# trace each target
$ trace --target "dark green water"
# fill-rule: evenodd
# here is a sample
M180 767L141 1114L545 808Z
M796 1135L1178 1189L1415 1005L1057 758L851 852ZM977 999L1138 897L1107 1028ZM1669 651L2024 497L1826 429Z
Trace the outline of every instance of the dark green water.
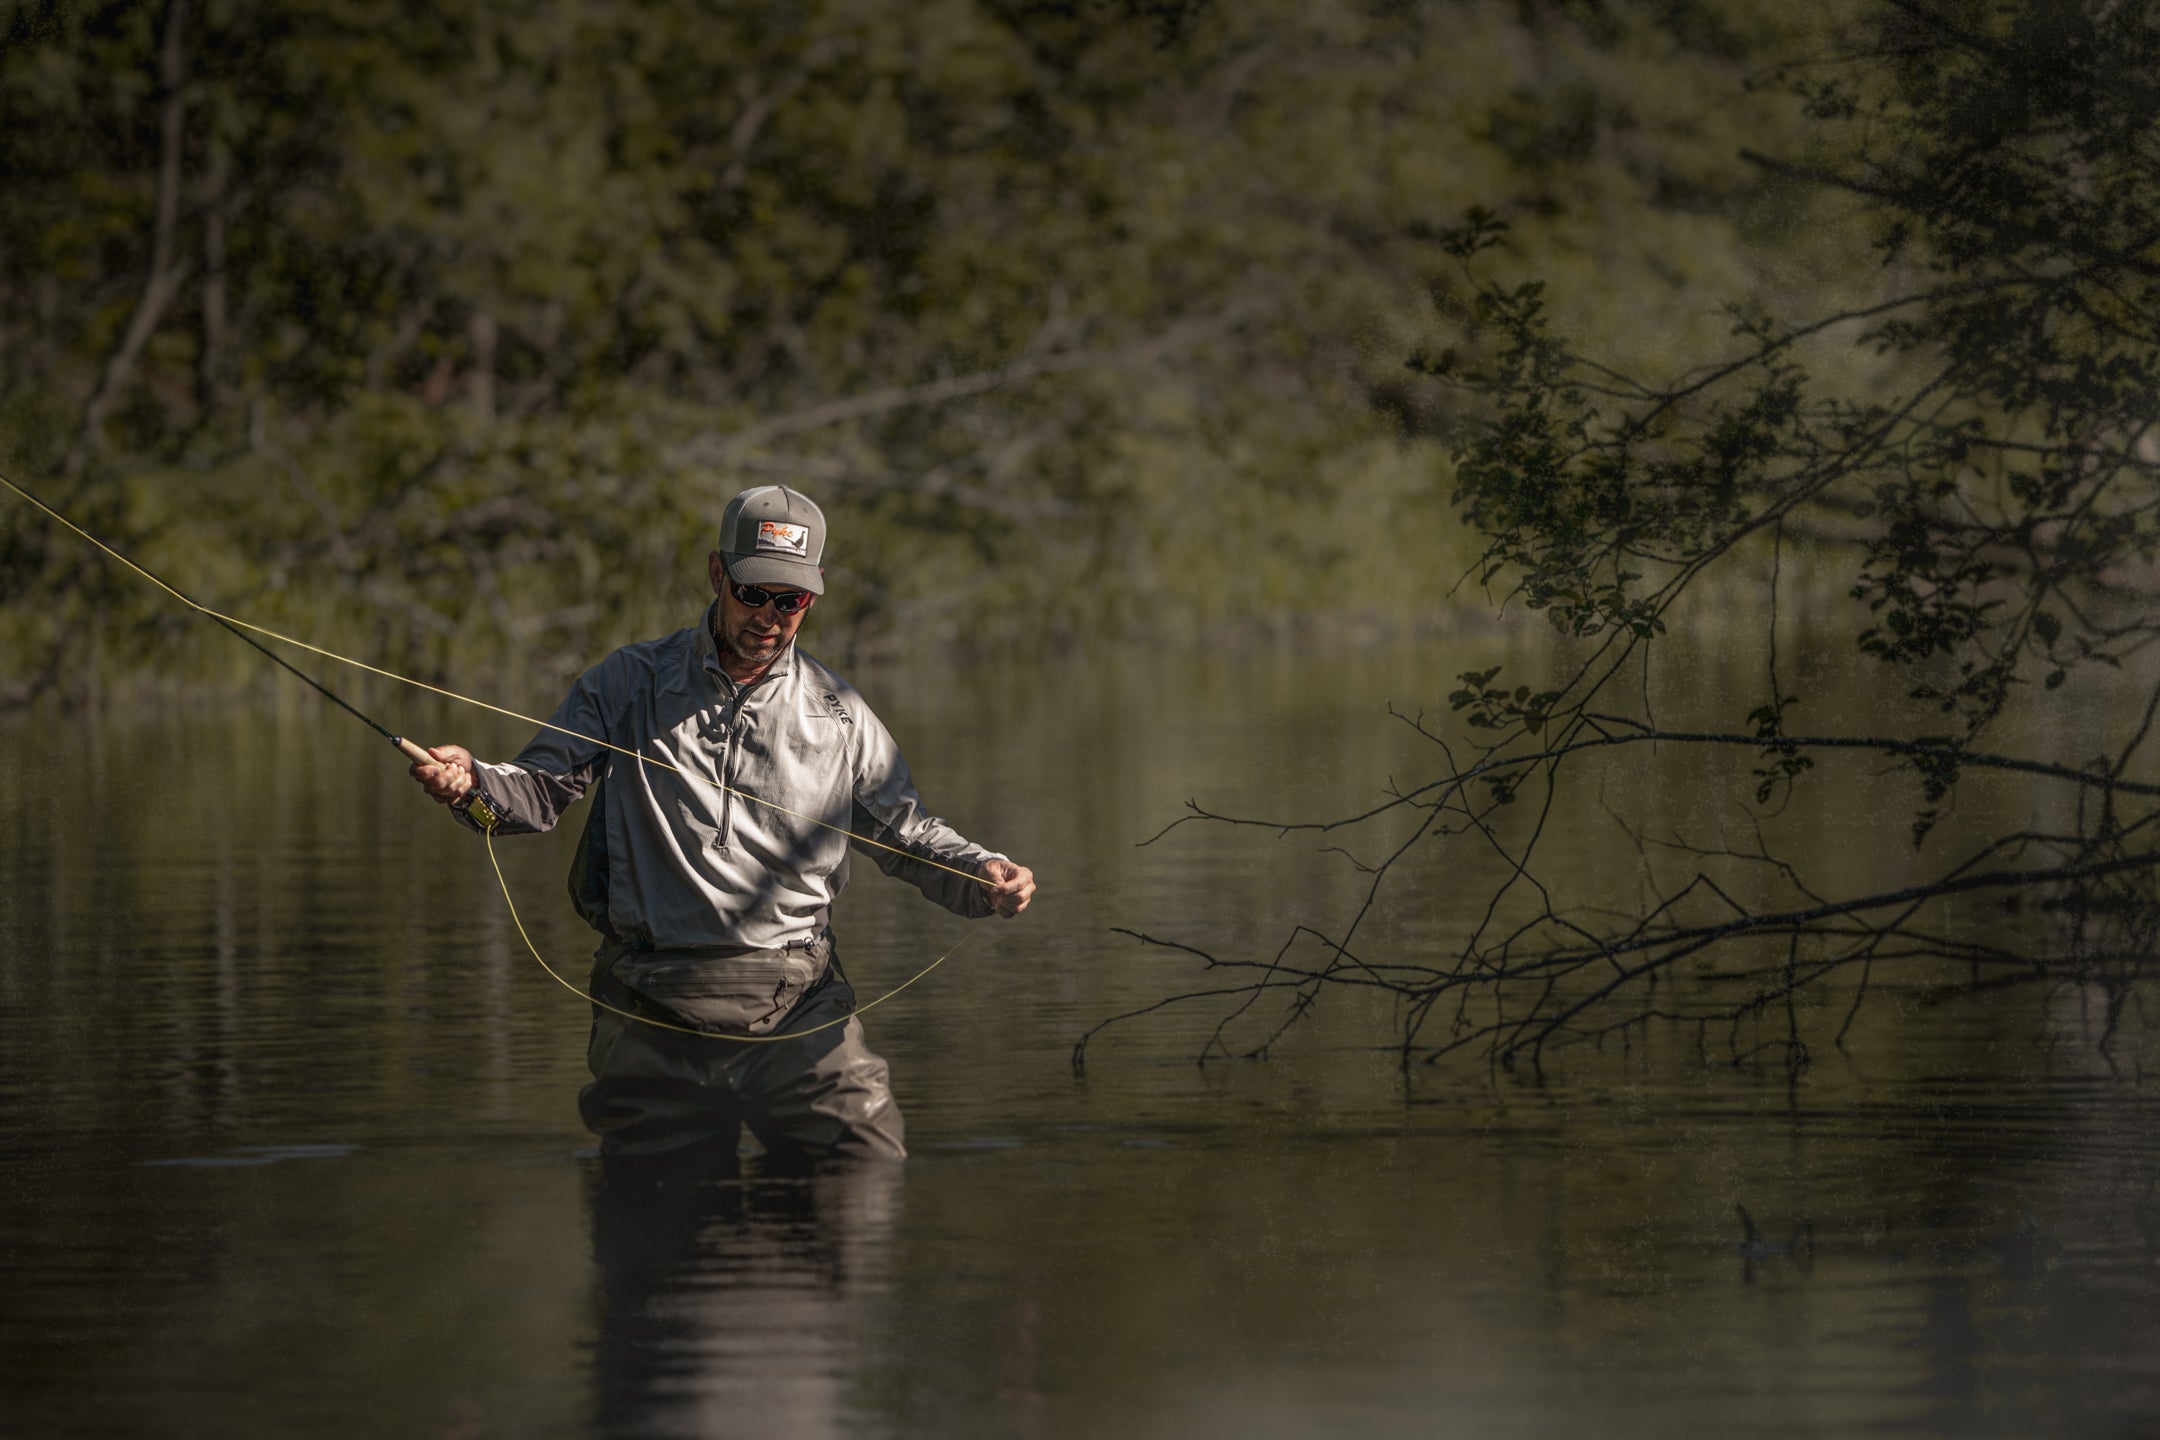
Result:
M1212 1011L1178 1011L1106 1033L1076 1077L1069 1047L1094 1020L1202 980L1188 964L1110 933L1112 925L1269 950L1295 919L1339 920L1355 879L1304 841L1190 833L1135 849L1191 795L1242 812L1316 815L1365 801L1424 761L1384 703L1430 707L1477 654L1396 652L1338 660L1059 664L987 674L861 674L936 809L1041 872L1041 902L1021 921L968 928L861 866L838 923L857 988L874 996L971 933L947 966L868 1018L871 1041L892 1062L915 1153L904 1172L741 1182L661 1191L600 1172L574 1114L586 1017L523 953L476 840L433 812L381 743L318 703L10 722L0 818L0 1434L1192 1436L1666 1434L2124 1435L2160 1432L2160 1110L2141 1029L2101 1050L2097 999L2073 990L1946 1002L1891 984L1861 1016L1849 1060L1828 1052L1797 1080L1701 1064L1692 1039L1662 1035L1560 1065L1540 1084L1467 1065L1402 1076L1357 1008L1335 1002L1264 1064L1192 1064ZM515 893L543 949L573 974L590 948L561 893L570 834L504 846ZM1454 933L1475 877L1439 870L1379 930L1395 944ZM1897 851L1898 830L1860 789L1819 841L1851 868ZM521 728L375 695L397 724L502 756ZM1685 817L1701 778L1676 756L1628 804Z

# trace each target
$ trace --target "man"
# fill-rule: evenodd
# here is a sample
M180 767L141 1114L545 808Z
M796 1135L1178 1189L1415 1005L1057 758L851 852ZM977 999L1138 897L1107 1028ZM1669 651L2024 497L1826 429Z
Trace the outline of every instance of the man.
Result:
M743 1123L779 1158L904 1158L904 1128L882 1059L868 1049L829 934L829 909L847 880L850 843L945 907L968 917L1019 914L1035 894L1032 871L965 839L924 810L892 738L853 687L793 645L824 584L825 517L806 496L780 485L738 494L726 507L708 572L716 598L699 625L617 650L580 678L539 735L509 765L480 762L456 744L431 748L436 764L414 764L411 775L471 828L518 834L546 830L588 789L595 796L570 883L580 913L603 934L590 982L596 1005L581 1112L608 1154L659 1154L699 1147L732 1155Z

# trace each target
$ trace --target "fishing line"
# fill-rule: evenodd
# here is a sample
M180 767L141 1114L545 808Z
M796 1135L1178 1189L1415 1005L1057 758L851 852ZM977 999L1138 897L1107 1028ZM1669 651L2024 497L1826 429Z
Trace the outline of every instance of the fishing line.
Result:
M642 765L664 769L751 802L843 835L860 844L894 853L914 862L994 888L996 883L979 875L931 860L773 801L730 787L721 781L584 733L360 661L219 611L194 600L0 474L1 484L190 608L220 623L369 725L417 763L439 765L444 763L403 737L394 734L244 634L250 631L360 670L574 738L638 761Z
M713 787L722 792L848 837L852 842L897 854L916 863L994 888L996 883L978 874L932 860L770 800L730 787L723 782L596 737L367 663L216 610L192 598L1 474L0 484L192 610L211 619L380 734L416 764L442 765L440 760L408 738L396 734L254 639L251 632L378 676L574 738ZM732 1036L673 1025L610 1006L586 994L548 965L525 930L492 846L500 821L491 810L480 818L489 857L513 920L529 951L550 977L598 1007L654 1027L717 1039L770 1042L815 1033L882 1003L920 980L961 947L959 943L891 990L834 1021L782 1036Z
M817 1025L780 1034L760 1035L721 1034L657 1020L604 1002L560 974L545 960L523 925L494 849L495 828L485 830L488 857L501 887L513 923L536 962L557 983L598 1008L659 1029L711 1039L723 1039L745 1043L773 1043L800 1038L841 1024L887 1001L920 980L960 949L973 934L967 935L925 967L894 988L840 1016Z

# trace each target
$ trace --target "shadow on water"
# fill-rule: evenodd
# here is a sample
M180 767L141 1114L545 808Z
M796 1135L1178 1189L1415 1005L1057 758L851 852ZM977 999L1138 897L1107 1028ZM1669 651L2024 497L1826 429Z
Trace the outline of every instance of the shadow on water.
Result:
M596 1433L621 1436L745 1434L747 1425L772 1436L835 1434L857 1407L851 1379L870 1344L871 1304L884 1283L900 1206L903 1171L898 1164L866 1162L810 1170L771 1166L711 1152L657 1157L613 1157L594 1162L586 1180L599 1315L592 1353Z

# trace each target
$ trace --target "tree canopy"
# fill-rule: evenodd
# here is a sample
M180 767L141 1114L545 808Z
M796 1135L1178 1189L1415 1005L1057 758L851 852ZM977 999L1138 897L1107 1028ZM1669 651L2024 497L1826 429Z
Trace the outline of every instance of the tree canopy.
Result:
M1737 1056L1810 1053L1796 999L1848 982L1856 1005L1878 967L1957 964L1964 984L2093 988L2113 1025L2146 973L2160 922L2151 735L2160 706L2153 565L2160 540L2160 104L2160 21L2147 6L2047 0L1948 6L1888 0L1773 74L1810 124L1795 144L1750 146L1748 163L1847 203L1879 264L1782 309L1736 301L1728 341L1662 373L1576 341L1555 318L1556 285L1515 275L1537 232L1477 209L1447 237L1469 299L1410 365L1466 403L1453 495L1486 547L1477 569L1497 599L1543 612L1577 646L1575 662L1526 682L1492 667L1463 674L1448 699L1461 731L1427 730L1446 765L1364 815L1292 826L1380 843L1363 903L1344 926L1301 925L1280 954L1250 962L1237 1014L1280 992L1291 1000L1270 1038L1334 985L1370 986L1398 996L1404 1054L1483 1046L1507 1061L1664 1019L1721 1027ZM1732 844L1654 833L1635 816L1600 807L1600 782L1656 747L1747 755L1727 806ZM1659 722L1650 661L1693 606L1754 627L1746 662L1762 666L1751 711L1688 727ZM1912 874L1829 885L1815 875L1835 858L1777 843L1778 830L1881 782L1854 767L1887 759L1908 777ZM1453 956L1376 955L1358 936L1434 850L1505 862ZM1608 826L1650 879L1647 897L1621 914L1542 864L1550 825ZM1881 699L1858 717L1822 713L1819 675L1836 649L1855 649L1878 667ZM2026 787L2010 821L1954 814L1974 775L2015 776ZM1814 592L1800 636L1780 631L1781 585ZM2021 703L2041 714L2005 735L2004 718ZM1742 1022L1781 1021L1767 1040Z
M681 623L720 502L742 484L792 480L835 514L836 603L820 608L821 643L853 650L1002 647L1296 622L1299 592L1318 584L1388 624L1432 624L1450 574L1475 553L1448 515L1440 436L1459 407L1407 383L1397 361L1429 292L1468 298L1445 268L1441 222L1477 196L1542 216L1560 265L1617 282L1576 316L1597 333L1677 343L1704 330L1714 294L1769 292L1813 245L1791 227L1793 186L1736 158L1722 128L1737 115L1784 123L1745 83L1756 56L1819 25L1768 4L1713 16L1666 4L1217 5L959 0L734 7L548 0L511 7L395 0L16 0L0 5L0 154L11 180L0 222L0 462L8 473L205 599L404 668L554 681L615 641ZM138 675L234 683L257 673L17 506L0 514L0 635L12 657L5 692L89 694Z

